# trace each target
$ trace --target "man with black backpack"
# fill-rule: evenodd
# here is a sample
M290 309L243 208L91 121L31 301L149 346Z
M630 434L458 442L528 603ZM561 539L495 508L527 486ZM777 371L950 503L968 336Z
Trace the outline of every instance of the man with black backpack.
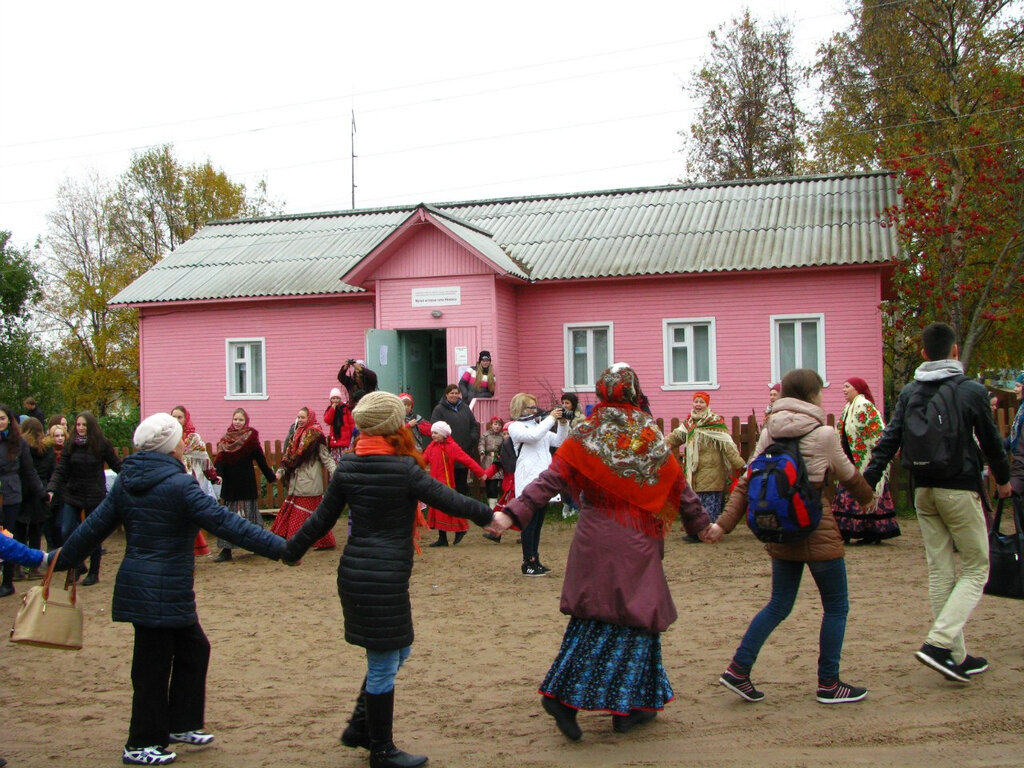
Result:
M915 658L953 681L966 682L989 667L986 659L967 654L962 629L981 597L989 569L988 536L980 497L984 491L981 474L983 460L978 444L995 478L1000 498L1010 496L1009 467L1000 436L989 412L988 395L983 385L964 377L953 329L944 323L931 323L922 332L922 356L926 361L915 370L914 379L901 390L894 414L873 451L863 477L874 487L897 451L902 449L902 464L910 473L916 511L924 542L928 566L930 600L934 622ZM961 571L957 578L954 550L960 553Z

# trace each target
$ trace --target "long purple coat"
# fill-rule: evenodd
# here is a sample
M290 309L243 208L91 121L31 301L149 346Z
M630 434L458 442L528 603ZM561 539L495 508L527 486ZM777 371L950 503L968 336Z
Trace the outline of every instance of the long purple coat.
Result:
M663 569L664 541L620 524L612 517L591 506L584 495L580 500L579 521L570 547L559 609L564 613L579 618L644 629L660 634L678 618ZM557 471L549 467L503 510L516 519L521 528L526 525L537 511L543 512L553 495L572 492ZM694 535L711 523L693 490L688 486L684 489L680 504L680 514L687 532Z

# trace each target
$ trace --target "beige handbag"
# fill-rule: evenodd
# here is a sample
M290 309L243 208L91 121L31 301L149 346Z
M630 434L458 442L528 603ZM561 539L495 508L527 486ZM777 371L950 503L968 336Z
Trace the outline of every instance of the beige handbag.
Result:
M10 634L10 641L30 645L65 650L77 650L83 647L83 612L77 600L77 587L73 579L74 568L69 569L63 589L50 587L59 550L53 554L45 577L41 584L33 587L24 595L22 604L17 613Z

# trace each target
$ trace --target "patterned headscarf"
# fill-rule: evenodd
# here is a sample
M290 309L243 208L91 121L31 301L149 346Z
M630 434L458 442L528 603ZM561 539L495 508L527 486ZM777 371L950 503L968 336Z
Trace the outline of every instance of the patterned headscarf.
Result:
M585 497L594 508L619 522L653 537L664 538L671 523L678 514L679 501L685 485L679 464L671 453L657 424L639 405L639 388L635 372L626 363L616 363L604 371L595 385L598 402L590 416L575 427L555 455L552 466L568 483L574 494Z
M232 422L216 445L216 461L222 463L232 463L250 454L251 450L258 444L259 438L258 432L249 426L249 415L243 410L245 414L245 424L239 428Z
M287 485L294 470L303 463L313 451L317 450L317 445L322 442L326 442L323 432L318 422L315 411L309 407L304 407L308 414L307 420L305 425L296 429L280 462L285 468L284 482Z

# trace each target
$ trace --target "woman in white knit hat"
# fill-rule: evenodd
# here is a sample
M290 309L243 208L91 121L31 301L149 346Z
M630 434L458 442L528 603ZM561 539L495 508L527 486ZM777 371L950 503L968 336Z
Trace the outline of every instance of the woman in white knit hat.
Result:
M418 512L419 500L452 516L470 519L482 527L492 523L493 512L480 502L455 492L423 471L426 462L416 449L410 430L405 429L405 407L397 396L379 391L365 395L352 412L359 432L352 451L342 457L318 509L286 545L286 560L295 562L326 532L332 529L346 504L350 510L351 530L339 565L337 582L343 610L346 642L366 648L367 674L353 714L340 740L345 746L369 749L371 768L414 768L428 761L425 756L411 755L394 746L392 733L395 678L399 668L410 654L413 637L409 582L422 516Z
M431 442L423 452L431 476L451 488L455 487L454 470L458 464L471 471L483 481L487 476L485 470L454 441L450 425L442 420L431 424ZM446 514L441 510L429 506L427 521L430 528L438 531L438 538L429 547L448 547L448 532L454 532L454 544L458 544L469 529L468 522L463 518Z
M194 591L194 543L197 532L202 528L245 549L275 560L283 556L284 540L225 509L201 490L182 462L185 449L182 426L171 414L159 413L144 419L134 433L136 452L125 459L111 492L63 545L56 566L59 571L71 567L121 525L125 532L125 552L113 591L112 620L132 623L136 629L131 677L134 691L130 729L121 760L128 765L166 765L174 761L176 754L166 748L173 742L204 746L214 740L204 729L205 684L211 646L198 621Z

